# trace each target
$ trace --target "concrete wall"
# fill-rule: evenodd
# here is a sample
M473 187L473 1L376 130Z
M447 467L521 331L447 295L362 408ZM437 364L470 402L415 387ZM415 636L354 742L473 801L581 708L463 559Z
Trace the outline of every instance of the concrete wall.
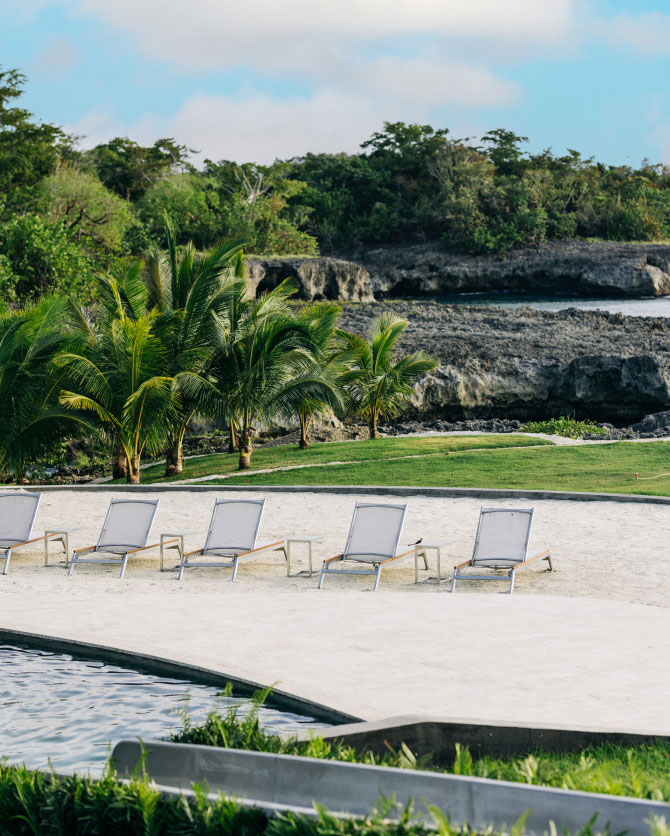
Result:
M599 814L592 832L602 832L608 824L614 834L625 830L631 836L649 836L651 818L663 816L670 820L670 805L640 800L532 786L506 782L427 772L209 747L146 741L144 767L149 777L162 788L190 789L192 783L207 784L209 790L244 799L245 803L274 812L278 809L292 809L306 813L316 800L337 814L366 815L384 798L394 798L402 807L413 799L415 820L432 823L429 807L435 806L449 816L452 824L467 823L478 829L492 825L497 828L512 824L526 811L530 811L525 830L528 834L543 834L549 830L550 822L570 833L582 830L594 814ZM131 775L143 755L140 742L125 740L113 747L112 760L120 776Z

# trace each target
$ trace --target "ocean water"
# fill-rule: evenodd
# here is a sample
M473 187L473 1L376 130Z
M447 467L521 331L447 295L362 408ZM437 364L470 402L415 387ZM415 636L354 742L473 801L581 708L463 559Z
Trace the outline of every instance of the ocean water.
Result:
M451 305L517 307L528 306L539 310L558 311L573 308L588 310L601 310L611 313L619 313L630 316L651 317L670 317L670 297L655 297L628 299L616 298L593 299L574 296L550 296L505 292L499 293L473 293L444 295L431 297L436 301Z

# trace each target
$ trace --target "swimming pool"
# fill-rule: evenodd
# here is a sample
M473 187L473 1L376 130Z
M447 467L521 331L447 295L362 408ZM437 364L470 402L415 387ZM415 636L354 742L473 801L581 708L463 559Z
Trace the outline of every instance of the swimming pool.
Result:
M50 764L58 771L99 772L105 763L111 744L122 738L161 738L182 727L181 713L188 712L194 724L200 722L219 704L224 712L227 705L240 704L242 713L249 704L243 700L220 697L220 688L179 679L148 674L125 667L74 658L67 654L0 644L0 756L15 764L23 763L30 768L45 768ZM307 728L320 728L328 725L294 713L263 707L260 713L261 723L272 733L291 733Z

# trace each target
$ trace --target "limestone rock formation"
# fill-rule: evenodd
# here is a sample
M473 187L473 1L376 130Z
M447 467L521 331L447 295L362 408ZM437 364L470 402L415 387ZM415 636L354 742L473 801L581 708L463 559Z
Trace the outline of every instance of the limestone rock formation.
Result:
M256 293L273 289L286 278L293 278L298 284L297 298L305 300L321 300L325 299L355 301L368 301L374 298L369 275L366 269L359 264L341 259L328 257L286 257L267 259L248 257L246 261L248 282Z
M434 244L399 247L383 247L362 251L351 257L367 268L375 297L387 296L428 295L468 292L520 291L540 293L573 293L585 296L658 296L670 294L670 246L658 244L623 244L612 242L557 241L534 248L526 248L495 256L480 256L453 252Z

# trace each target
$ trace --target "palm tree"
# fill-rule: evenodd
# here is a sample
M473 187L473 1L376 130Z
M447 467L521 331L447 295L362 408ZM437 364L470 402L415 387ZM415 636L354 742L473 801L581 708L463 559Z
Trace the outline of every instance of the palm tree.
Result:
M77 425L71 417L58 408L58 396L62 374L53 362L59 353L78 344L81 337L79 311L66 297L47 297L34 304L18 310L0 315L0 473L11 473L18 479L23 477L29 465L41 457L50 446L71 434Z
M166 458L166 477L183 471L183 441L189 420L212 399L208 384L208 375L218 337L218 320L228 315L228 309L235 306L240 293L245 291L242 242L222 242L205 254L198 253L191 242L177 253L173 230L166 219L166 236L168 244L168 258L157 252L149 253L141 276L146 292L146 307L158 314L154 330L165 347L168 360L168 372L174 381L174 416L168 432L168 450Z
M379 317L372 325L366 339L341 330L338 335L352 357L347 364L349 368L343 379L352 399L368 426L370 439L376 438L379 418L395 417L407 403L412 393L412 385L416 378L438 366L436 360L421 350L395 361L393 355L395 344L409 322L391 313L387 313Z
M55 358L55 363L67 373L67 386L60 393L59 402L80 421L87 422L93 418L125 461L127 468L127 483L140 482L140 462L145 449L155 454L163 448L170 424L174 419L173 378L169 375L166 349L153 331L156 320L156 314L140 314L141 302L133 314L110 315L113 307L110 300L123 298L116 278L101 278L101 296L105 301L102 315L95 328L91 327L88 340L77 349L64 352Z
M298 404L308 399L320 400L333 407L341 405L341 396L323 373L317 360L319 351L314 339L313 330L307 323L293 316L286 298L295 292L295 285L285 281L271 292L256 299L245 299L235 316L220 320L220 345L215 372L219 392L229 411L239 420L240 438L239 469L249 469L253 437L258 421L280 415L289 416L294 414Z
M313 342L316 350L316 358L326 379L328 379L333 389L341 391L341 376L345 370L342 349L336 345L335 339L337 322L342 308L335 302L318 302L303 306L297 317L298 321L305 322L311 330ZM314 416L326 413L330 408L329 404L317 397L306 397L297 403L297 412L300 428L299 449L309 448L309 432Z

